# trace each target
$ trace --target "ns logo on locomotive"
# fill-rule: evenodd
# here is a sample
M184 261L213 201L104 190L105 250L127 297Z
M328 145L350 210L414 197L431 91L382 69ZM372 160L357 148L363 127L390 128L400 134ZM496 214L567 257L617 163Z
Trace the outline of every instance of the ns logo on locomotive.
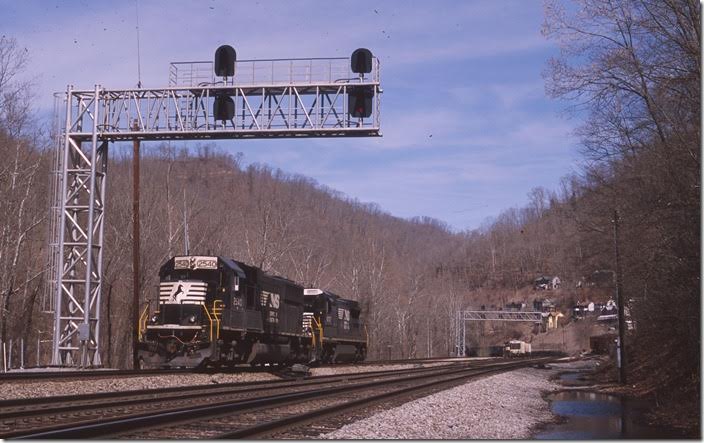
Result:
M167 261L160 269L159 299L155 312L150 313L148 305L140 318L139 358L142 368L225 366L247 363L254 365L268 363L354 362L364 360L367 350L366 331L360 316L360 308L358 302L341 298L330 292L318 289L305 289L291 280L267 274L260 269L228 258L208 256L176 256Z

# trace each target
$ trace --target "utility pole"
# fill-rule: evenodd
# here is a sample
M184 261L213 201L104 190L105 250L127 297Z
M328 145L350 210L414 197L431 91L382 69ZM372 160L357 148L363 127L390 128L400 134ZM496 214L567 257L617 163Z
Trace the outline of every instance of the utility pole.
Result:
M140 153L140 141L136 136L133 140L133 240L132 244L133 266L133 290L132 313L132 338L133 360L133 369L139 369L138 350L139 307L140 283L140 278L139 274L140 264L140 213L139 199ZM133 130L136 132L140 130L136 119L133 124Z
M619 382L623 384L627 383L625 365L625 330L624 309L623 296L621 286L621 273L619 247L619 217L618 210L614 210L614 217L612 221L614 225L614 246L616 271L615 292L617 305L618 323L618 337L617 354L619 373Z

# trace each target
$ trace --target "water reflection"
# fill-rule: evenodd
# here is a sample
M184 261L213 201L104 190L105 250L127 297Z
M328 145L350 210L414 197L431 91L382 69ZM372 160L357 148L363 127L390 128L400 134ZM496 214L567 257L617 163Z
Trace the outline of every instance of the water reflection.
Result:
M616 396L582 391L563 391L550 396L551 408L554 413L567 418L566 422L553 425L535 436L539 439L605 439L628 438L676 438L681 436L671 430L653 427L646 424L643 415L648 405L641 402L633 402Z

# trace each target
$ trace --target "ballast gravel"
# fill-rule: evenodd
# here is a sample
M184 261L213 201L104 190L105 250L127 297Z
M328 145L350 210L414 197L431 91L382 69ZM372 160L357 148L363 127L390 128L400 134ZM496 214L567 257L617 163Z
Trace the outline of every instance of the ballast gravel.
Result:
M554 417L542 395L560 389L561 385L550 379L563 371L593 369L598 363L594 359L550 364L550 369L527 368L487 377L418 399L349 424L327 434L321 434L318 438L339 440L360 439L397 439L414 440L437 439L528 439L537 424L552 421ZM279 379L274 375L266 373L241 373L237 374L172 374L168 375L68 381L29 381L4 382L0 391L0 399L16 399L115 391L138 390L219 383L218 384ZM352 367L315 368L311 371L313 375L322 375L395 369L399 370L419 366L416 364L400 365L372 365ZM435 365L426 363L422 366Z
M558 372L560 365L552 365L554 369L541 369L527 368L491 376L471 382L415 400L349 424L327 434L321 434L319 438L342 440L355 439L393 439L416 440L443 439L530 439L533 427L540 423L551 421L554 417L541 394L557 390L561 385L549 380L550 376Z
M3 382L0 391L0 400L43 397L52 396L88 394L92 393L152 389L209 384L219 384L274 380L281 379L269 373L240 373L228 374L224 373L210 374L172 374L138 377L122 377L99 379L62 380L52 381L43 379L34 381L30 380ZM318 368L311 369L311 375L330 375L348 373L408 369L418 365L408 364L399 365L383 365L349 366ZM424 363L423 366L432 366L438 363Z
M247 382L266 380L278 380L276 376L266 373L250 373L228 374L219 373L217 374L174 374L138 377L123 377L99 379L88 379L73 381L62 380L58 381L43 380L39 381L16 381L3 383L0 392L0 400L9 399L31 398L53 396L90 394L90 393L153 389L185 386Z
M310 372L312 376L319 376L343 374L360 373L380 371L399 370L411 369L415 368L440 366L450 364L447 362L440 362L436 363L425 363L382 365L355 365L335 367L310 368Z

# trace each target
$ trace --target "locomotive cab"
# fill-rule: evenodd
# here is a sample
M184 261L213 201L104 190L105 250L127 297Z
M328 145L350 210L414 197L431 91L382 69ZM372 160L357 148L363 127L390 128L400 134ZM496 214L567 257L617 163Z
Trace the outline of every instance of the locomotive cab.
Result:
M212 351L209 346L217 337L217 325L222 311L234 292L238 291L240 282L244 274L234 261L218 257L200 256L176 257L166 262L160 269L159 299L157 311L147 320L140 346L140 356L146 366L194 366L193 361L201 361L208 358Z

